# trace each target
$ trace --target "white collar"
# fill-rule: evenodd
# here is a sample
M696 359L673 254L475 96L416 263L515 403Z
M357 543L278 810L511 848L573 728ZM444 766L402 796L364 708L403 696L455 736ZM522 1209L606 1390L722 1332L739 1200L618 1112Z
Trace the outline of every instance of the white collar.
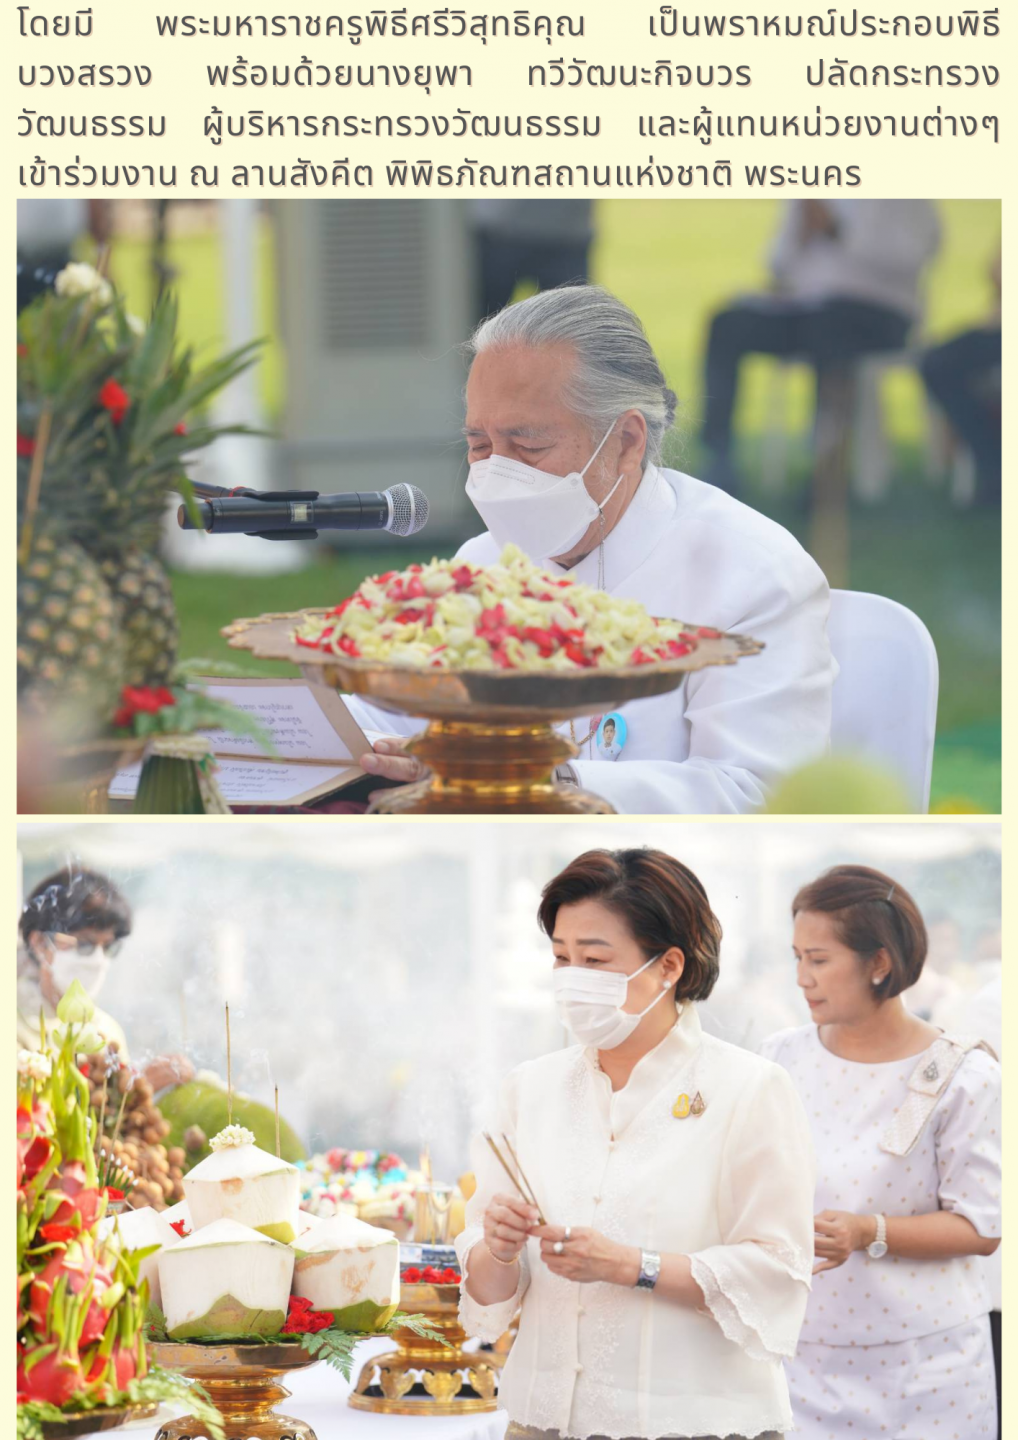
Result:
M626 1084L617 1091L610 1091L608 1079L601 1067L596 1049L587 1046L582 1052L583 1059L591 1074L602 1077L605 1087L604 1094L609 1107L607 1122L615 1136L619 1136L632 1120L660 1097L662 1090L668 1090L671 1102L677 1097L671 1093L702 1049L703 1034L696 1008L691 1002L680 1002L675 1024L663 1039L637 1062ZM690 1097L696 1087L692 1080L681 1080L690 1090Z

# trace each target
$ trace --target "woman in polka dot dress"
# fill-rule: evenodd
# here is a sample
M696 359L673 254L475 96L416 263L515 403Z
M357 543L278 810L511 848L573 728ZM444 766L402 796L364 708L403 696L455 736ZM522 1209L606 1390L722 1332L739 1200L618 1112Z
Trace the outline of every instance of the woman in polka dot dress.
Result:
M994 1440L998 1432L985 1269L972 1258L994 1253L1000 1237L1000 1066L986 1045L970 1037L947 1035L909 1013L901 996L920 976L927 949L926 929L913 899L889 877L863 866L836 866L799 892L793 904L797 980L811 1013L811 1024L772 1035L762 1052L787 1070L807 1108L817 1159L814 1281L796 1357L786 1362L797 1438L818 1440Z

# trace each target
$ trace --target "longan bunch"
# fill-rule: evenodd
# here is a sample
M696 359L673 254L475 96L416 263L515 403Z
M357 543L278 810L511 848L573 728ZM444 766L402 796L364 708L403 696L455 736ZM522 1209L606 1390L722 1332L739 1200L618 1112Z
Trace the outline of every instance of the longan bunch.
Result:
M135 1178L127 1199L133 1209L145 1204L160 1210L183 1199L182 1177L186 1156L182 1147L167 1148L164 1142L171 1129L155 1102L153 1088L148 1080L120 1063L115 1042L105 1051L89 1058L89 1077L92 1106L97 1114L102 1112L104 1080L106 1084L104 1134L100 1142L103 1153L111 1156L118 1168L131 1172ZM123 1106L119 1132L115 1124Z

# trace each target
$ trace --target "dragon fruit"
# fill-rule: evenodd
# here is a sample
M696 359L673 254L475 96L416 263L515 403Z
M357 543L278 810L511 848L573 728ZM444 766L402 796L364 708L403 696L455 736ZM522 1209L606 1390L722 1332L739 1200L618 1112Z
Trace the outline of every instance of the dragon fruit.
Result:
M47 1338L58 1334L64 1345L83 1348L101 1339L109 1316L109 1303L104 1304L114 1287L113 1277L109 1269L94 1256L90 1240L77 1241L56 1252L31 1284L28 1308L28 1315L38 1334ZM70 1324L73 1333L65 1333L64 1324ZM81 1297L90 1296L87 1302Z

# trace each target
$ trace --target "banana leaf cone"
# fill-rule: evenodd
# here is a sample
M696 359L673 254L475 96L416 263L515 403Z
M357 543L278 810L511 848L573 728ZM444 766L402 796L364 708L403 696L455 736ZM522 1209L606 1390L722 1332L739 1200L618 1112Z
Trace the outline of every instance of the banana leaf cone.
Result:
M154 754L147 757L143 766L133 806L134 813L155 814L207 814L199 771L199 761Z

